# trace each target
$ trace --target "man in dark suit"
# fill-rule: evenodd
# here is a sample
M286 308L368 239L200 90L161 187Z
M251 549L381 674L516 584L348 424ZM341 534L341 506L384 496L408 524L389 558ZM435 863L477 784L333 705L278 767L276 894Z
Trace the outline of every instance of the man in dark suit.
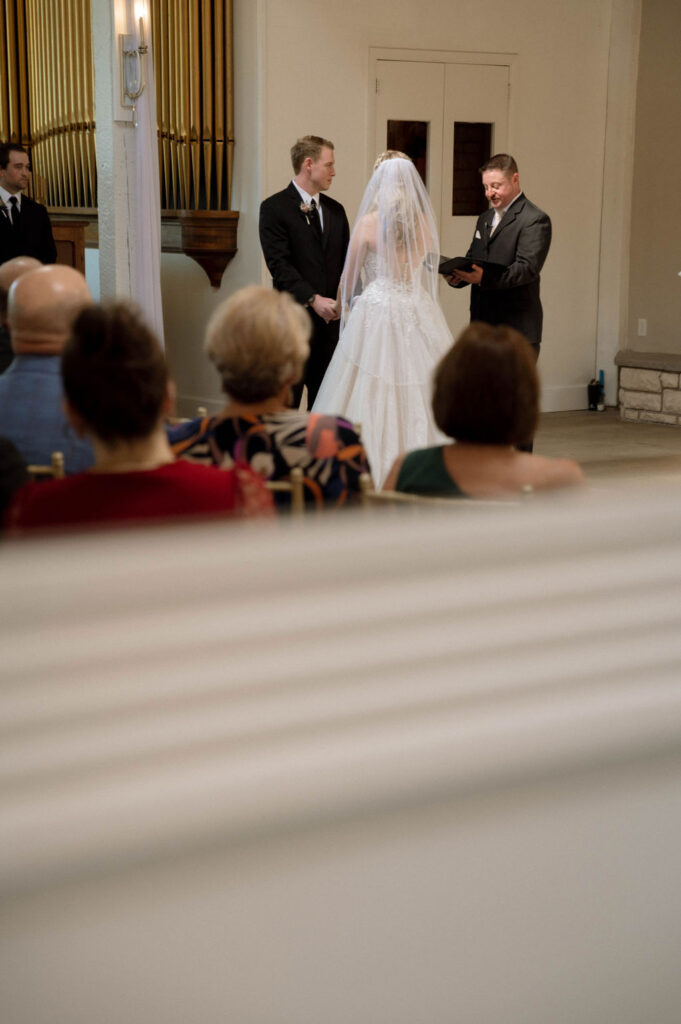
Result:
M0 143L0 264L17 256L31 256L43 263L56 263L57 253L46 208L21 193L29 183L30 167L28 154L24 148L14 143Z
M291 149L294 178L287 188L263 201L260 210L260 241L275 289L289 292L297 302L306 307L311 318L313 331L310 343L310 353L301 385L293 391L293 404L299 405L303 382L307 387L308 409L312 406L338 340L339 316L337 294L349 239L349 225L342 205L323 194L330 186L335 174L333 143L316 136L305 136L297 141Z
M470 272L457 271L447 279L455 288L471 284L470 319L495 325L506 324L520 331L529 341L537 358L541 342L543 314L540 298L540 273L551 243L551 223L548 215L530 202L520 190L517 164L511 155L499 154L492 157L481 169L483 185L491 208L478 218L473 240L467 253L468 257L501 265L506 269L501 272L475 265Z

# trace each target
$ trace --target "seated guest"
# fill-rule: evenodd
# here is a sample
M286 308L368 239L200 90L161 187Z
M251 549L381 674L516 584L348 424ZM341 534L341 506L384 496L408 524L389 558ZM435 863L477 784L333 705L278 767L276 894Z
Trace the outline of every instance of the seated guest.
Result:
M583 474L577 463L568 459L545 458L518 450L515 446L532 441L539 417L539 383L532 349L520 333L507 326L491 326L481 322L472 322L437 366L434 382L433 409L435 421L440 430L456 443L403 453L396 460L384 484L384 489L423 494L480 498L493 498L583 483Z
M8 517L9 526L21 531L37 528L98 524L131 523L168 518L272 513L272 499L259 478L245 465L229 471L174 460L167 438L164 424L174 397L161 347L135 311L122 303L105 307L89 306L78 315L61 359L66 412L76 432L91 436L96 462L89 472L57 480L29 484L18 493Z
M12 440L27 464L49 464L53 450L63 452L66 474L80 472L93 464L94 454L90 442L77 436L68 423L62 405L63 396L60 375L60 357L76 315L92 301L84 276L68 266L50 265L27 271L10 286L8 300L8 321L14 358L6 372L0 376L0 434Z
M340 506L359 492L359 477L369 469L361 441L350 423L337 417L303 412L289 408L291 387L300 380L309 350L310 322L305 310L286 293L252 285L241 290L218 307L208 325L204 349L219 371L228 402L218 415L186 422L170 429L170 440L176 455L204 458L218 465L229 466L236 460L246 460L263 478L274 481L288 478L294 466L303 470L306 499L320 505L328 503Z
M0 265L0 374L4 372L15 357L11 347L9 329L7 323L7 303L9 289L16 279L28 271L40 268L42 265L39 260L29 256L18 256Z

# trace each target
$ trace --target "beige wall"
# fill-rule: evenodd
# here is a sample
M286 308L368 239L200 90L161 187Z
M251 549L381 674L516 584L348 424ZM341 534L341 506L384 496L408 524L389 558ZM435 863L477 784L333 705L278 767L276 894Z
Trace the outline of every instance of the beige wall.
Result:
M547 4L541 0L526 0L511 9L496 0L477 6L457 0L432 0L426 7L417 3L397 5L389 0L356 1L340 5L322 5L316 0L265 0L264 120L264 192L283 187L288 173L287 152L293 137L311 129L332 137L337 147L337 176L332 193L345 204L352 221L374 156L367 143L373 114L369 72L369 47L417 48L421 50L484 51L518 54L513 65L510 105L510 148L520 164L522 184L530 197L553 217L554 241L543 276L545 327L541 364L546 408L573 408L585 403L586 385L594 370L597 318L597 295L609 37L610 0L577 0L571 3ZM462 296L460 323L450 325L455 332L467 322L467 305Z
M166 344L178 381L182 412L191 412L196 405L220 401L217 381L201 355L200 342L205 322L218 300L249 281L267 279L256 236L259 200L284 186L290 177L288 150L293 139L309 130L333 137L337 148L337 175L332 191L354 218L374 155L369 139L373 129L370 54L371 47L459 52L500 52L514 54L511 81L509 147L520 163L522 185L532 200L551 214L555 237L542 278L545 322L541 367L545 409L584 407L587 383L596 367L604 169L612 11L636 0L576 0L548 5L542 0L521 0L512 10L498 0L475 6L460 0L433 0L428 4L396 5L388 0L351 0L335 6L312 0L235 0L236 84L237 93L236 182L233 205L240 210L239 253L227 269L219 292L212 291L202 270L184 256L165 256L163 274ZM466 300L462 297L459 323L450 324L457 331L467 320ZM626 195L614 216L626 217L629 207Z
M681 224L681 191L673 182L681 161L681 134L679 130L678 104L681 93L681 62L679 50L681 35L681 7L677 0L643 0L637 105L632 212L629 318L626 347L647 351L681 352L681 248L679 244L679 228ZM647 319L647 336L638 337L638 320Z

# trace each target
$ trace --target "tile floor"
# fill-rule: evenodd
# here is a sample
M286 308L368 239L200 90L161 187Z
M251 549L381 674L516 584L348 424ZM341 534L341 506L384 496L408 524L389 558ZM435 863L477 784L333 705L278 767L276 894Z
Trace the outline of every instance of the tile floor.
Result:
M574 411L543 414L535 441L535 453L543 455L573 457L580 463L590 484L600 486L630 482L642 483L653 475L660 480L681 480L681 428L660 424L621 422L616 409L608 409L604 412Z

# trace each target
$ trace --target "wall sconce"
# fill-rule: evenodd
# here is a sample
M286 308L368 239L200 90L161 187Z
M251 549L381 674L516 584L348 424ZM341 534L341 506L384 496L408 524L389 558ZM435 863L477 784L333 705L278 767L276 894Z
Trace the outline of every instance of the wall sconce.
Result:
M136 101L143 93L145 86L144 66L142 59L148 52L148 48L145 38L144 14L139 12L144 8L136 4L136 11L138 23L138 36L131 34L119 34L121 89L122 95L121 102L124 107L131 107L133 114L133 124L137 127L135 116Z

